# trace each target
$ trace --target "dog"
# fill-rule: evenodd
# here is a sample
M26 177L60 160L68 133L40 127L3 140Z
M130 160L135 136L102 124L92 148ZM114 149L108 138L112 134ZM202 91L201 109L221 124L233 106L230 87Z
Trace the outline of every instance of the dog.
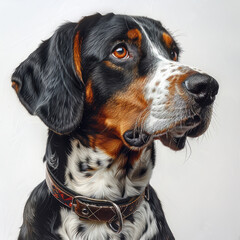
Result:
M180 48L172 36L160 22L146 17L137 17L110 13L105 15L97 14L85 17L79 23L67 23L58 28L51 38L45 41L24 61L16 69L12 76L12 86L15 90L20 101L30 114L38 116L49 128L49 133L44 161L46 161L46 179L33 190L25 206L23 220L18 240L86 239L90 240L113 239L157 239L172 240L174 237L166 221L161 204L154 190L149 183L155 162L154 140L159 140L166 146L176 151L184 148L187 137L198 137L206 131L209 125L214 101L219 89L217 81L206 73L179 63Z

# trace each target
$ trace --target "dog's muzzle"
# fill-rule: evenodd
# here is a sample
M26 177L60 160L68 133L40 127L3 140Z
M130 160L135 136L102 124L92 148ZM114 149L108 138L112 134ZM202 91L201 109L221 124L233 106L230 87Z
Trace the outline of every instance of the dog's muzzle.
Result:
M185 74L186 78L182 77L183 81L178 85L179 82L178 77L174 76L177 80L175 83L173 79L172 84L175 84L174 89L178 89L169 102L170 107L165 103L167 101L159 102L158 98L164 93L159 93L159 95L155 95L155 101L150 112L151 115L147 121L146 126L142 128L140 127L136 129L130 129L123 134L123 137L126 143L132 148L140 148L145 146L154 139L160 139L163 144L175 150L180 150L185 146L186 138L188 137L196 137L204 133L208 126L210 121L212 105L218 92L219 86L215 79L208 75L193 71L189 71L189 74Z

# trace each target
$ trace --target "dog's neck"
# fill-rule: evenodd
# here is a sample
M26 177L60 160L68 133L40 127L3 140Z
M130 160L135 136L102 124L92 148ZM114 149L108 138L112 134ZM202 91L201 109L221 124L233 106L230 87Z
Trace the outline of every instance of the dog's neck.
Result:
M101 199L118 200L129 197L138 195L142 193L149 182L154 165L155 159L153 146L145 148L140 152L133 152L128 149L123 150L116 158L112 158L100 149L87 146L78 139L74 137L64 136L58 136L50 131L47 150L45 157L48 162L54 169L57 178L69 188L80 195Z

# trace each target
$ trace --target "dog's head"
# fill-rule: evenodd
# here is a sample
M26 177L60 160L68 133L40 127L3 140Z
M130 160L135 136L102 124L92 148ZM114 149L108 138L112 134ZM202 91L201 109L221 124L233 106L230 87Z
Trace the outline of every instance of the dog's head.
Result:
M205 132L210 122L213 102L218 91L218 84L212 77L178 62L180 50L170 33L164 28L160 22L144 17L137 17L109 14L104 16L98 14L84 18L78 23L69 23L60 27L51 38L44 42L17 68L12 77L13 86L23 104L31 114L38 115L51 130L60 134L66 134L76 131L82 131L88 139L92 146L96 146L115 156L123 145L133 150L142 148L154 139L160 139L164 144L175 150L183 149L187 136L196 137Z

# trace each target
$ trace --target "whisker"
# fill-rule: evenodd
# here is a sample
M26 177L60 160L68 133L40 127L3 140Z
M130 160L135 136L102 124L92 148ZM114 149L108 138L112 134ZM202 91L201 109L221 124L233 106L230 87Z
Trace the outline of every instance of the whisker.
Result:
M145 116L146 116L150 107L148 105L139 115L137 118L136 122L135 123L133 132L134 136L134 138L136 133L139 129L140 131L140 135L142 132L142 126L144 119L145 121Z
M186 163L190 158L192 154L192 149L190 144L187 138L186 142L187 144L186 151L185 159L184 163ZM190 152L188 158L187 155L187 150L188 148L187 147L189 147Z

